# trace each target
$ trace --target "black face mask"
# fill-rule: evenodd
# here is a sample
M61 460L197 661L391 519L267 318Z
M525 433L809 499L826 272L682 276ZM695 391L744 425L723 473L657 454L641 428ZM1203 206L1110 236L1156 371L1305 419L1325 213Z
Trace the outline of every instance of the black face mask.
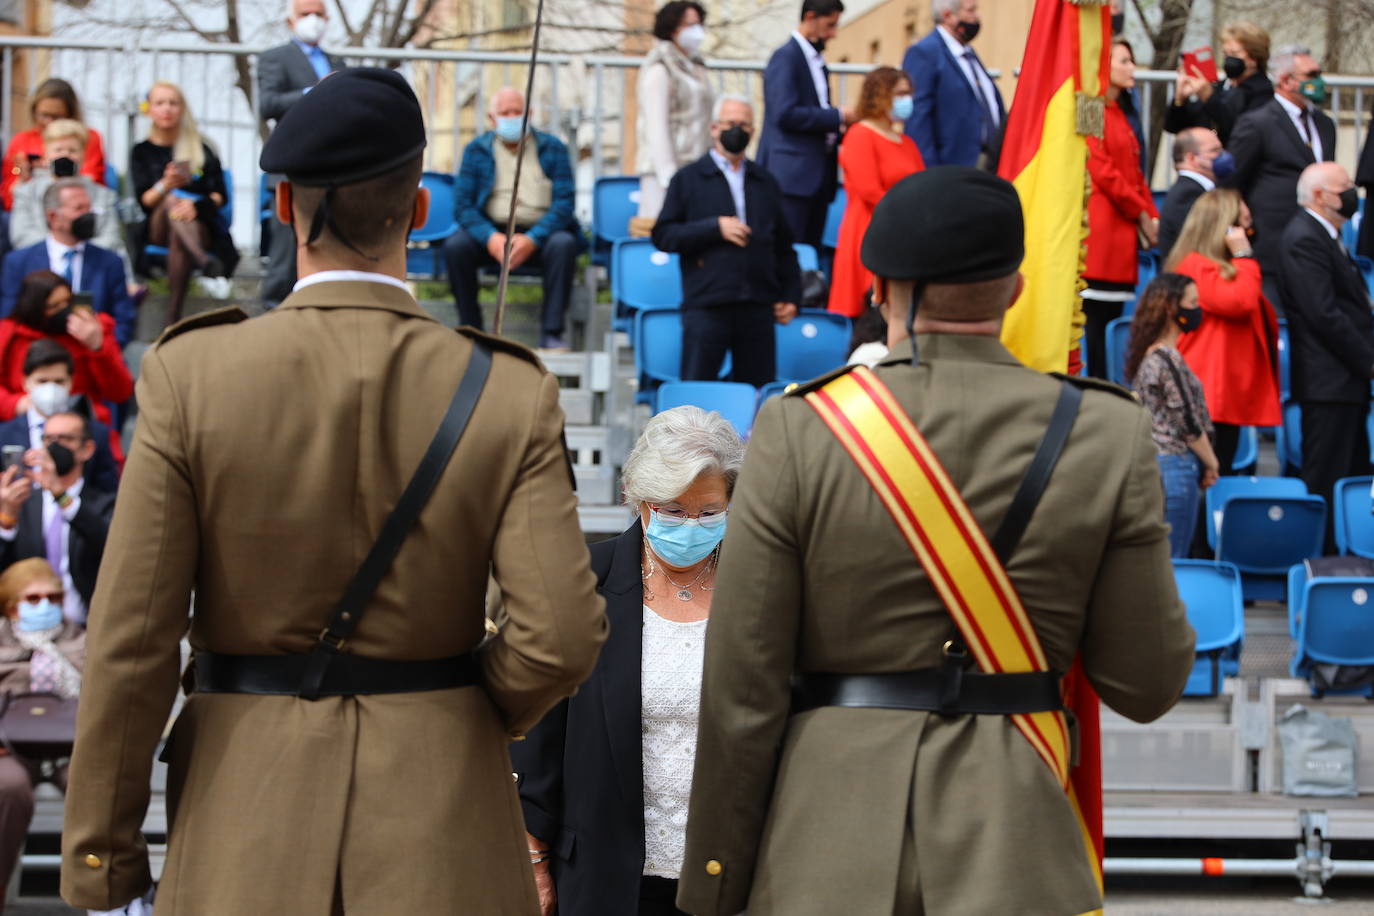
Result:
M1113 35L1120 35L1124 28L1125 12L1120 12L1111 15L1111 30Z
M87 241L93 238L96 232L96 215L91 211L73 219L71 226L71 232L78 241Z
M77 173L77 165L76 161L68 157L61 157L51 161L51 167L54 177L59 178L74 177Z
M968 44L976 37L980 29L981 21L968 22L960 20L955 24L954 33L963 43Z
M1197 330L1201 324L1203 319L1203 310L1199 307L1192 308L1181 308L1175 318L1176 322L1182 331L1186 333Z
M1240 58L1232 56L1225 56L1223 64L1223 71L1228 78L1234 81L1240 78L1244 73L1246 68L1246 64L1244 60Z
M1358 211L1359 204L1358 191L1354 186L1341 192L1339 196L1341 201L1340 206L1337 212L1347 220L1352 219Z
M53 460L56 472L59 477L65 476L75 468L76 462L74 453L61 443L53 442L46 447Z
M719 138L722 148L730 154L737 154L745 150L750 141L751 133L738 124L720 133Z
M42 330L53 336L59 336L67 332L67 319L72 315L72 309L68 307L46 317L42 321Z

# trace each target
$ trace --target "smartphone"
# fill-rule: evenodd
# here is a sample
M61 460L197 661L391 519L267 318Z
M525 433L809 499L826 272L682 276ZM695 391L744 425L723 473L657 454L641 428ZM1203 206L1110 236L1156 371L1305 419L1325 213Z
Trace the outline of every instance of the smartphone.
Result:
M4 445L0 450L0 474L7 470L14 465L22 466L22 460L25 450L24 446L18 445Z
M186 160L177 160L172 163L175 168L186 181L191 180L191 171L190 162Z
M89 292L74 292L71 297L71 304L74 309L83 310L88 313L94 313L93 302L93 293Z
M1184 51L1181 56L1184 71L1191 75L1200 77L1210 82L1217 82L1219 78L1211 46L1203 46L1191 51Z
M28 162L32 167L42 160L42 154L30 153L26 155Z

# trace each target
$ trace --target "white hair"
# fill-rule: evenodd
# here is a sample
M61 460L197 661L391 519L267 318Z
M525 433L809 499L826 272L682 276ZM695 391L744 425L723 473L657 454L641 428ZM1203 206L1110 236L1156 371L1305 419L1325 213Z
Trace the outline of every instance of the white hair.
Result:
M624 503L634 509L644 502L656 504L672 501L685 491L704 473L716 472L725 476L727 491L732 493L744 456L744 444L733 425L718 413L693 406L681 406L658 413L650 419L623 467L622 484Z
M1308 206L1312 204L1314 199L1314 192L1318 190L1325 190L1326 177L1335 163L1323 161L1308 165L1300 175L1296 188L1297 203L1301 206Z
M1310 48L1299 44L1287 44L1279 47L1270 61L1270 67L1275 80L1276 81L1284 76L1293 74L1295 69L1295 61L1298 56L1312 56Z
M716 98L712 111L712 121L717 122L720 120L721 112L725 104L730 102L741 103L749 107L752 118L754 110L751 100L747 97L739 94L722 94Z
M936 23L940 22L944 13L957 13L961 6L963 0L932 0L932 15Z

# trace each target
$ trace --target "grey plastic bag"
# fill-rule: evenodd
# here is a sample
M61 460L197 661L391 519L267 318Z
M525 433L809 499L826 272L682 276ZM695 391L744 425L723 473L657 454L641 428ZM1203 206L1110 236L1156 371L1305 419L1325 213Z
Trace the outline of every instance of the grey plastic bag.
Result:
M1283 754L1283 790L1285 794L1298 796L1353 797L1357 795L1356 774L1357 739L1350 718L1334 718L1296 703L1281 716L1278 728Z

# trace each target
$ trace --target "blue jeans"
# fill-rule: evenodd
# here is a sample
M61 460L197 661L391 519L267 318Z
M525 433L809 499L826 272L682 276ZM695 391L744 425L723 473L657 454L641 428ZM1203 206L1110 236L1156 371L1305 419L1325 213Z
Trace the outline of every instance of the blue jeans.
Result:
M1165 519L1171 527L1169 536L1171 556L1177 558L1186 558L1189 552L1197 518L1200 493L1200 462L1192 452L1181 455L1157 455L1163 486L1165 501Z

